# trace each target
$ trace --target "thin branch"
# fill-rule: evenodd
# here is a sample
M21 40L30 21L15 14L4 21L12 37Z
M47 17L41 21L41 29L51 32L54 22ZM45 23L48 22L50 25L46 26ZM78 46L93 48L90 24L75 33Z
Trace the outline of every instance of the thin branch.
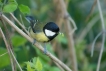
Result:
M14 71L14 69L13 60L9 49L10 47L8 44L6 39L3 33L1 28L0 27L0 32L2 36L4 41L9 55L12 68L12 71Z
M20 14L20 19L23 26L25 29L25 26L23 22L22 16ZM13 14L13 16L14 16L14 15Z
M10 59L11 59L13 55L13 57L18 66L20 70L21 71L22 71L22 69L16 59L11 49L8 44L8 42L7 42L5 37L3 33L1 27L0 30L1 33L6 46L9 54L10 55ZM13 71L15 71L14 69ZM12 53L12 56L11 55Z
M104 31L105 29L105 25L103 16L100 4L99 0L97 0L97 3L98 7L101 20L102 28Z
M10 14L14 20L18 23L27 34L29 34L24 25L21 24L15 16L11 13Z
M5 23L1 17L0 16L0 20L4 27L5 28L7 40L9 44L9 48L7 49L11 48L12 50L13 48L10 38L10 34ZM12 70L15 71L16 71L16 66L14 65L16 65L13 58L11 58L12 63L11 61L12 65L11 63L12 66Z
M60 6L62 7L60 7L62 10L64 19L63 19L65 24L67 37L68 37L68 44L70 56L72 68L73 71L78 71L77 59L75 49L74 43L73 34L77 28L75 22L74 21L69 15L67 11L67 6L65 4L64 0L60 0ZM73 30L70 24L72 24L74 27L74 28ZM71 22L72 23L70 23L70 22Z
M102 32L100 32L95 38L92 45L91 50L91 57L93 57L94 47L96 41L101 34L102 36Z
M93 12L95 7L97 3L97 0L95 0L90 11L90 12L85 21L86 22L89 20L92 14L92 12Z
M99 56L98 63L96 71L99 71L100 67L101 60L103 52L105 39L105 34L103 34L102 40L102 44Z
M98 63L96 71L99 71L100 67L100 64L103 52L105 40L105 35L104 33L102 39L102 43L101 50L99 56ZM102 26L102 30L105 30L105 27L104 20L101 8L99 0L97 0L97 3L98 7L101 20Z
M75 22L72 18L67 11L67 7L66 9L67 5L66 7L64 0L61 0L60 2L63 7L62 8L64 14L63 15L64 18L68 19L71 23L73 25L74 29L73 28L70 34L72 35L77 29L76 23Z
M66 25L66 30L67 36L69 40L68 41L69 51L71 59L70 57L71 61L72 59L71 63L73 70L74 71L78 71L77 68L77 61L75 49L74 46L75 48L74 44L74 40L72 34L70 37L70 33L69 33L71 29L69 20L66 19L65 21Z
M10 59L12 70L13 71L15 71L14 67L13 63L14 65L13 60L11 54L9 50L10 46L6 43L5 42L6 46ZM7 41L6 40L6 39L0 27L0 32L3 38L3 40Z
M98 15L94 17L91 21L87 23L87 25L84 29L83 28L81 32L79 32L80 34L79 33L77 40L77 44L79 41L80 43L82 39L83 40L87 34L96 23L99 19L99 16Z
M54 61L53 61L60 69L61 71L65 71L59 64Z
M18 66L20 70L21 71L23 71L16 58L14 54L10 48L10 50L11 54Z
M73 34L77 28L75 23L69 14L68 14L67 9L68 6L67 7L64 0L53 0L54 4L56 6L56 11L58 12L56 13L56 21L58 24L61 24L64 23L66 29L67 38L68 38L68 48L69 48L69 55L70 55L69 57L70 57L70 60L71 60L71 66L72 66L72 69L73 71L77 71L78 67L77 67L77 58L76 58L76 52L75 52L75 48L74 48L74 39L73 39ZM73 30L70 24L72 24L74 28ZM68 4L67 4L68 5Z
M0 56L1 57L7 54L9 52L6 52L2 54Z
M4 15L2 13L2 18L12 27L20 34L25 38L32 43L33 43L33 39L26 34L20 29L11 21ZM51 59L57 63L66 70L68 71L72 71L69 67L62 62L57 58L49 52L47 50L47 54L45 54L51 58ZM44 52L44 48L38 43L36 42L34 45L40 50L43 52Z
M74 29L73 28L70 34L70 36L73 35L73 34L77 29L76 23L75 22L69 14L67 13L68 14L68 18L72 25L73 25Z

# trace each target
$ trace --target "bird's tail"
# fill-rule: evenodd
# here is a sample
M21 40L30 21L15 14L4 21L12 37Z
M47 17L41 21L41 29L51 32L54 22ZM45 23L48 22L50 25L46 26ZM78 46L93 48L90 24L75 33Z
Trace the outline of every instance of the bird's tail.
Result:
M36 23L35 18L32 16L25 16L26 20L30 23L32 24Z
M34 31L35 33L34 28L36 24L37 20L34 20L36 19L32 16L25 16L26 20L30 23L31 29L32 27L33 33Z

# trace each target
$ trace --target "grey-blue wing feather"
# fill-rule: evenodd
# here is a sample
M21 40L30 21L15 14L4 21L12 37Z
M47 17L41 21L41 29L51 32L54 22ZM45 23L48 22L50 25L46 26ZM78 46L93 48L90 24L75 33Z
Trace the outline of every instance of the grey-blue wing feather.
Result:
M43 27L44 27L46 23L44 23L38 21L38 23L37 21L35 25L34 26L34 30L37 34L38 33L43 31Z

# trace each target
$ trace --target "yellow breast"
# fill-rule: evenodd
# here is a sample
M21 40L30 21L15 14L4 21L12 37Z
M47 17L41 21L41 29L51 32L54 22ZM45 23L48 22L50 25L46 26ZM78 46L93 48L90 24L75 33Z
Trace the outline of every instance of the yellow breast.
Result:
M37 33L33 33L32 29L30 32L30 36L36 40L40 42L47 42L49 40L43 32Z

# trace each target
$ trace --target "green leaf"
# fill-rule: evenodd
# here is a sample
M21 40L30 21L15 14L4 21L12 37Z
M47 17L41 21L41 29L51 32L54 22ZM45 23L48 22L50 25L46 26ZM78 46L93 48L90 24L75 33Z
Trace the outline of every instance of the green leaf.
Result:
M32 68L32 63L30 62L26 62L27 66L27 71L34 71L36 70Z
M12 43L15 47L24 45L27 41L24 37L18 35L14 35L11 39L12 39Z
M51 71L59 71L61 70L57 67L51 67Z
M36 70L41 71L43 67L42 68L42 63L40 61L38 57L35 65Z
M36 59L38 58L34 57L33 60L33 64L36 64Z
M30 14L30 8L27 6L22 4L20 5L19 6L19 10L24 14Z
M14 2L16 2L16 0L9 0L9 3Z
M2 68L8 66L10 63L10 59L8 55L8 53L0 57L0 68ZM1 55L7 52L7 50L5 48L1 47L0 48L0 55Z
M4 6L3 11L3 12L7 13L14 12L17 8L18 4L14 2L10 3Z

